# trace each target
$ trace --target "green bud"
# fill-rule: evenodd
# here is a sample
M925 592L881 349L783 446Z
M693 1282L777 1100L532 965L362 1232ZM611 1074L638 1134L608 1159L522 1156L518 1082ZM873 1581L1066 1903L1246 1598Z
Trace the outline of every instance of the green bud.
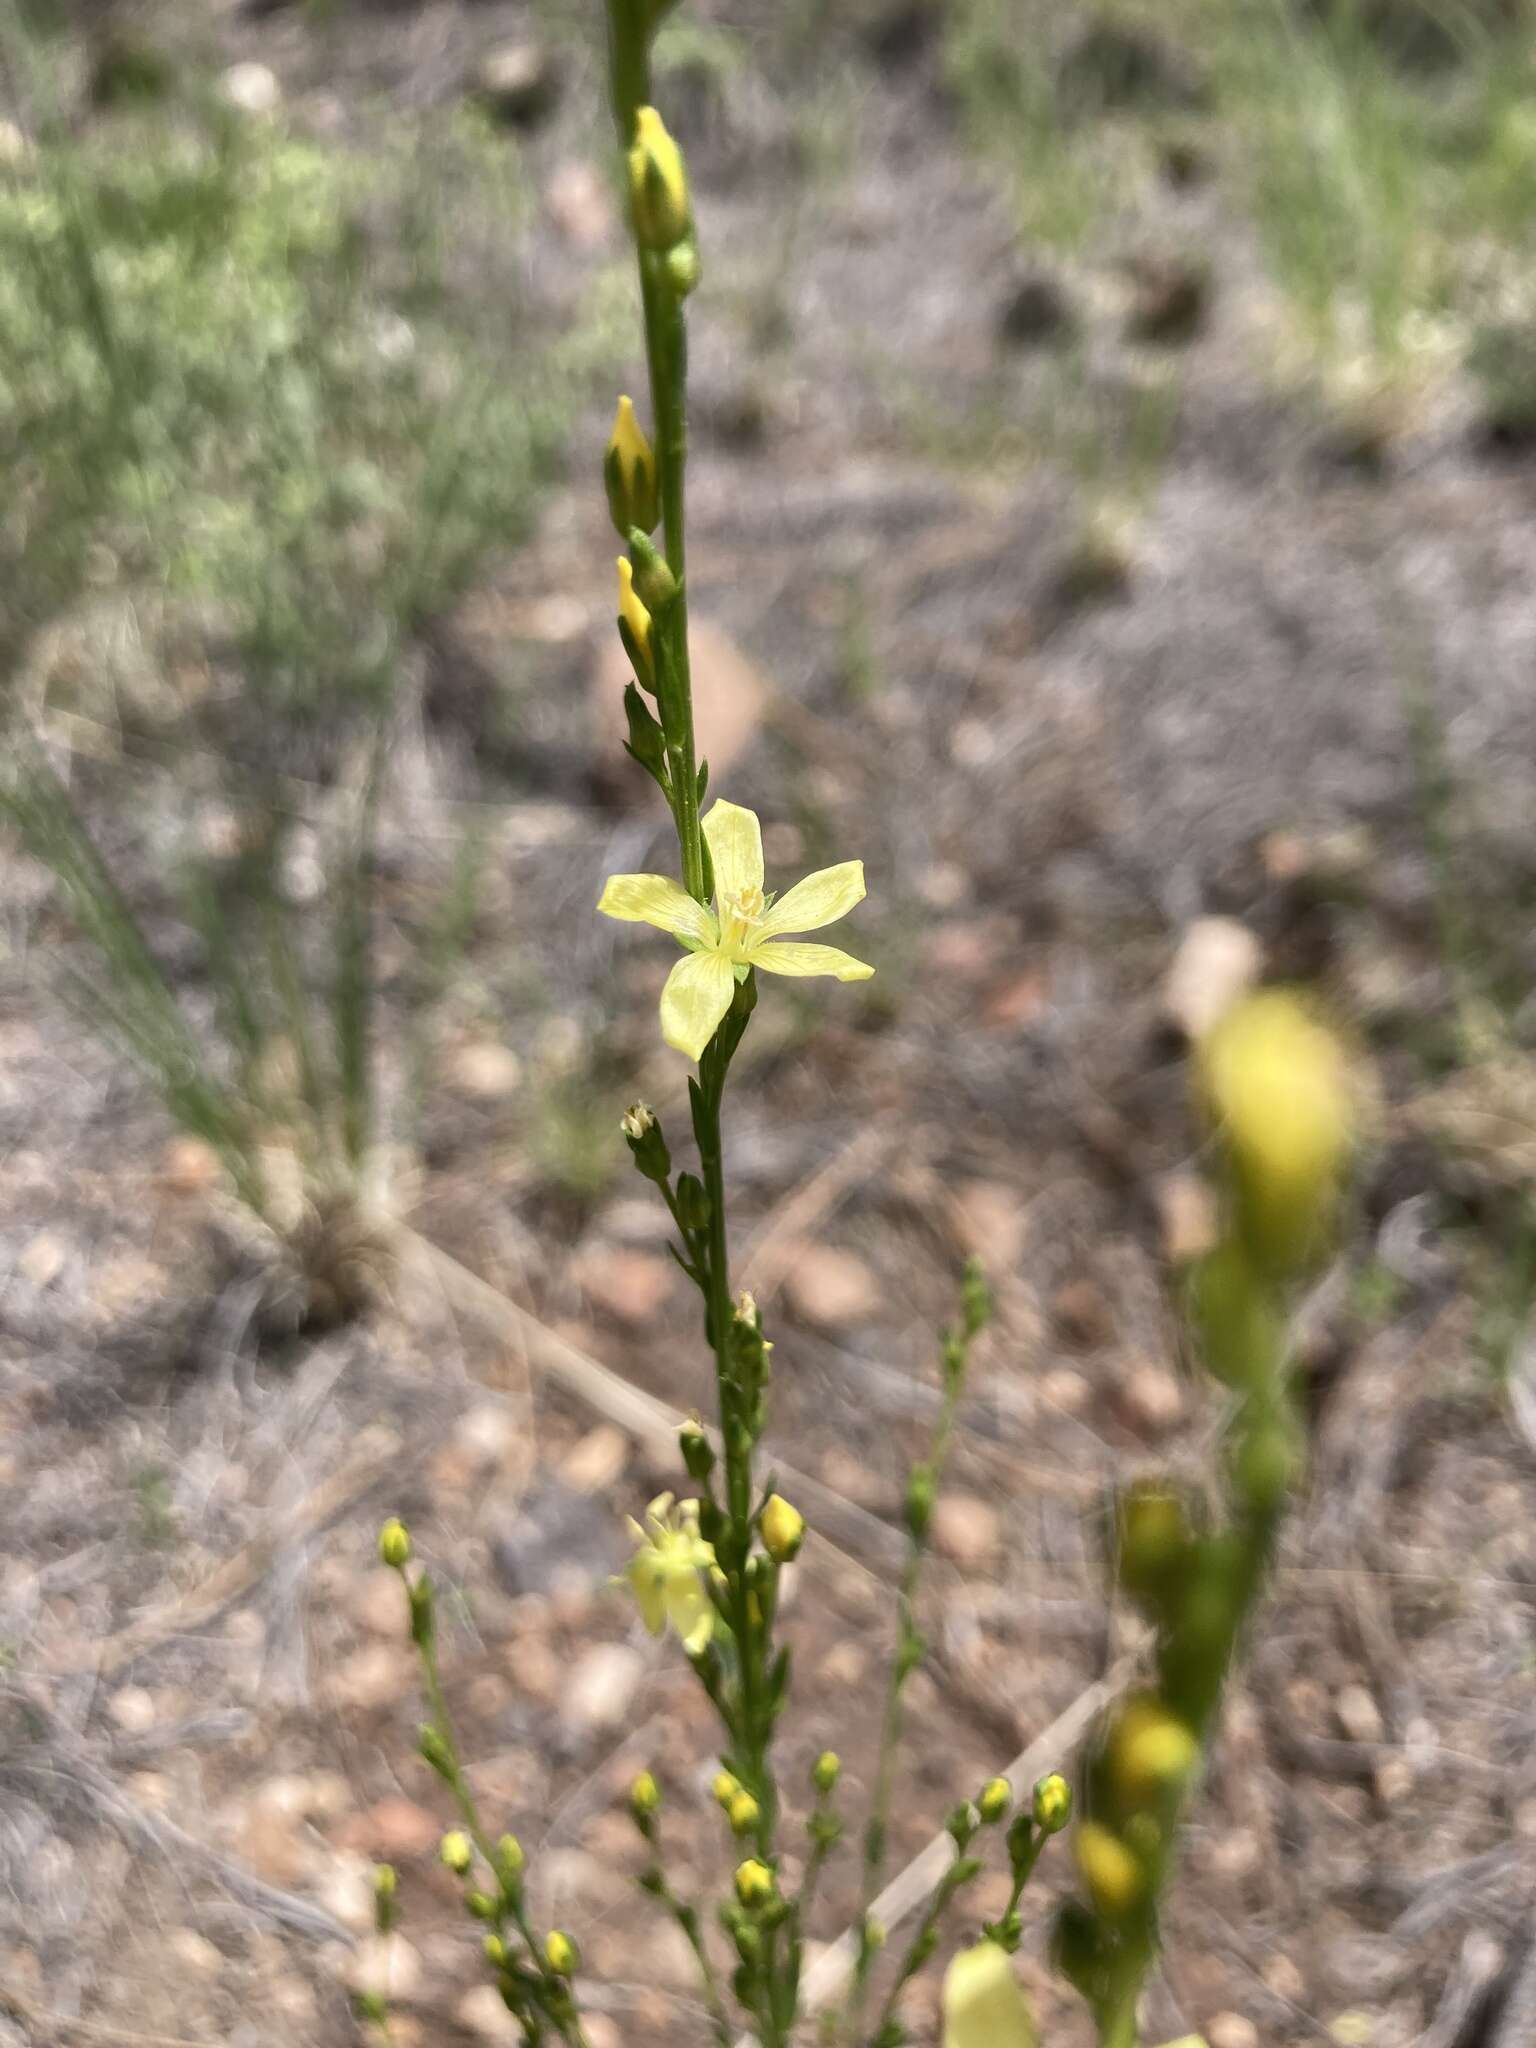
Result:
M988 1824L994 1824L1003 1818L1012 1802L1012 1790L1007 1779L999 1776L988 1780L979 1793L976 1802L982 1821Z
M505 1967L508 1961L508 1951L502 1938L495 1934L489 1934L484 1939L482 1946L484 1956L492 1968L500 1970Z
M1118 1509L1118 1577L1126 1591L1144 1602L1156 1603L1182 1574L1190 1558L1193 1538L1185 1503L1178 1494L1157 1483L1134 1486L1123 1496Z
M643 531L634 527L628 536L633 568L633 589L654 619L665 612L676 597L678 588L674 575L664 556Z
M456 1774L452 1753L440 1732L432 1725L424 1725L420 1730L418 1738L418 1752L434 1771L440 1776L451 1782Z
M668 251L664 263L666 276L673 292L680 299L687 298L697 287L701 278L701 266L696 239L691 235Z
M698 1419L694 1417L684 1422L679 1431L679 1447L684 1465L690 1477L701 1484L709 1480L715 1466L715 1453L708 1437Z
M1270 1382L1283 1356L1284 1332L1271 1289L1262 1281L1240 1244L1234 1241L1219 1247L1198 1264L1191 1285L1191 1306L1204 1360L1212 1375L1233 1389L1243 1390Z
M837 1753L829 1749L821 1753L812 1768L812 1783L818 1793L828 1795L836 1788L841 1772L841 1762Z
M526 1862L525 1854L519 1840L510 1833L505 1833L497 1840L495 1865L498 1878L504 1890L509 1893L515 1890L521 1878Z
M409 1588L411 1636L418 1648L428 1648L432 1643L434 1627L434 1595L432 1580L424 1573Z
M397 1518L391 1518L382 1527L378 1541L378 1550L381 1561L386 1565L397 1570L401 1569L412 1559L413 1547L409 1533L404 1523Z
M913 1467L909 1475L905 1507L905 1517L909 1532L915 1541L921 1542L926 1538L933 1510L936 1490L934 1473L928 1464L920 1464Z
M989 1323L993 1311L990 1291L980 1263L973 1259L967 1263L962 1284L962 1309L966 1338L974 1338Z
M481 1891L472 1891L465 1896L464 1905L471 1917L481 1921L489 1921L495 1918L499 1910L499 1904L497 1900Z
M381 1935L389 1934L394 1923L396 1898L398 1882L394 1867L387 1865L378 1865L373 1870L373 1885L375 1929Z
M1036 1782L1032 1798L1032 1811L1034 1820L1044 1833L1054 1834L1066 1827L1071 1818L1073 1799L1071 1786L1060 1773L1050 1773Z

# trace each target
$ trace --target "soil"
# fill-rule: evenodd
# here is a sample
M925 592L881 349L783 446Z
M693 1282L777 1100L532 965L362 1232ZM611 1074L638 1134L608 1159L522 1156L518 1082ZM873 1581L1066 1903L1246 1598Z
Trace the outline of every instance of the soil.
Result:
M934 1410L934 1347L965 1254L989 1266L999 1312L977 1355L924 1612L935 1656L916 1681L892 1868L1137 1642L1104 1598L1104 1508L1117 1481L1151 1466L1202 1470L1220 1414L1180 1331L1175 1220L1199 1216L1205 1158L1162 980L1192 919L1236 916L1260 938L1270 973L1315 981L1371 1057L1379 1098L1346 1247L1303 1310L1313 1472L1189 1828L1147 2040L1204 2028L1213 2047L1526 2048L1514 2013L1536 1901L1536 1459L1529 1413L1487 1359L1489 1276L1524 1172L1486 1139L1450 1148L1425 1110L1456 1012L1413 708L1426 688L1459 788L1458 884L1529 988L1536 772L1536 544L1529 465L1488 451L1454 407L1362 465L1303 397L1277 394L1254 350L1264 291L1220 179L1166 182L1139 234L1200 262L1198 290L1156 269L1174 326L1123 319L1105 285L1137 251L1106 247L1066 279L1106 418L1155 359L1177 393L1168 445L1134 536L1088 564L1078 487L1037 450L1059 370L1004 317L1038 264L943 87L936 9L863 10L794 53L765 9L720 2L749 62L678 77L706 269L696 301L691 578L717 787L761 810L774 872L861 854L872 884L847 941L881 970L867 988L765 989L728 1125L737 1258L776 1339L772 1455L822 1488L786 1620L800 1690L782 1761L792 1789L825 1745L843 1750L856 1813L880 1702L903 1479ZM370 1860L394 1861L412 1958L395 2025L402 2043L496 2038L436 1837L451 1816L412 1744L422 1709L396 1585L373 1562L378 1522L403 1513L440 1584L448 1686L487 1807L529 1845L537 1914L572 1929L593 1983L593 2048L705 2035L687 1960L629 1882L642 1863L621 1795L642 1764L658 1771L678 1866L710 1897L732 1858L710 1798L711 1726L686 1671L610 1588L627 1514L680 1477L663 1450L548 1369L549 1333L678 1411L708 1397L695 1308L616 1130L626 1100L651 1099L681 1144L683 1072L654 1031L665 951L590 914L603 875L665 862L666 832L616 754L608 532L595 472L612 398L602 397L529 547L498 561L418 648L389 821L387 912L407 927L471 820L486 840L484 894L419 1127L397 1131L392 1218L531 1312L520 1339L425 1263L378 1254L374 1312L326 1333L286 1330L259 1257L155 1106L13 955L0 987L0 2042L167 2041L318 2048L356 2038L345 1986L370 1920ZM516 137L543 208L526 285L554 317L620 254L593 42L511 5L224 12L193 38L279 74L287 120L362 147L382 124L461 95L481 52L521 37L559 54L559 84ZM1031 1896L1024 1964L1052 2048L1088 2038L1043 1958L1060 1854ZM828 68L846 85L831 168L811 173L793 111ZM839 1932L856 1897L848 1856L825 1887L821 1932ZM385 1067L405 1042L404 979L385 995ZM906 2008L916 2038L935 2036L929 1980Z

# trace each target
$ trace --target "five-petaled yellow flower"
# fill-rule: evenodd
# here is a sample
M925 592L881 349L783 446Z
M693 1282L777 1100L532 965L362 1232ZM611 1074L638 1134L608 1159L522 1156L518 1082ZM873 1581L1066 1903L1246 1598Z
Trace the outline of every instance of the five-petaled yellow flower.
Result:
M697 1061L729 1009L734 988L750 968L796 977L830 975L843 982L869 978L875 969L834 947L798 942L787 935L821 928L848 913L866 894L862 861L851 861L811 874L776 900L763 892L764 869L759 819L752 811L720 799L702 822L716 879L714 910L699 904L673 880L655 875L622 875L609 878L597 909L616 919L649 923L674 935L689 952L672 970L661 997L661 1028L668 1043Z
M674 1510L673 1495L667 1493L650 1502L643 1527L630 1517L629 1528L638 1548L625 1573L648 1631L659 1636L670 1621L689 1655L698 1655L708 1644L714 1625L714 1610L701 1575L715 1568L714 1550L699 1534L697 1501L684 1501Z

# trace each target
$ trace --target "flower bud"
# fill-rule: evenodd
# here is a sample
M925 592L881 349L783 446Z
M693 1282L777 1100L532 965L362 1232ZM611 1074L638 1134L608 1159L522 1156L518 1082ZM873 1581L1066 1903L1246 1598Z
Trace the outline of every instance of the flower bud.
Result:
M545 1944L545 1957L551 1972L562 1977L572 1977L579 1966L579 1952L573 1939L561 1930L555 1929L548 1934Z
M391 1518L382 1527L378 1541L378 1550L381 1561L386 1565L397 1570L401 1569L411 1560L413 1547L409 1533L404 1523L397 1518Z
M678 589L677 581L665 557L643 532L636 528L629 531L630 556L634 573L634 590L640 600L652 614L663 613L676 597Z
M1133 1910L1143 1895L1146 1879L1145 1869L1130 1849L1114 1832L1097 1822L1084 1822L1077 1831L1077 1858L1095 1909L1106 1919L1122 1919Z
M639 683L654 694L655 678L651 615L635 592L633 566L626 555L618 559L619 589L619 630Z
M657 110L649 106L638 109L635 118L635 141L627 155L632 221L640 246L659 253L670 251L687 235L692 218L687 179L681 153Z
M743 1789L738 1779L727 1770L723 1769L716 1774L712 1782L712 1796L723 1809L728 1810L732 1802Z
M493 1969L499 1970L505 1967L508 1961L508 1951L505 1943L501 1937L495 1934L489 1934L483 1939L482 1950L486 1960Z
M631 399L621 395L603 466L605 487L612 518L620 537L626 540L634 528L648 534L654 530L659 520L658 481L655 454L637 419Z
M1050 1773L1036 1782L1032 1797L1032 1813L1036 1824L1047 1834L1059 1833L1070 1821L1073 1803L1072 1789L1067 1780L1059 1773Z
M701 277L701 266L696 238L691 234L668 251L665 260L666 276L677 299L684 299L696 289Z
M654 1775L649 1771L643 1771L634 1780L630 1788L629 1801L631 1811L637 1820L645 1821L655 1814L661 1802L660 1790Z
M659 1122L647 1103L636 1101L621 1118L621 1129L637 1166L644 1176L659 1185L667 1183L671 1169L670 1155Z
M908 1530L915 1541L922 1542L926 1537L933 1510L936 1489L934 1475L928 1464L918 1464L909 1474L905 1506L905 1513Z
M471 1917L483 1922L493 1920L499 1911L498 1900L479 1890L466 1894L464 1901L465 1907Z
M1128 1700L1118 1715L1108 1742L1108 1767L1114 1786L1127 1805L1142 1806L1181 1789L1199 1755L1199 1744L1191 1728L1152 1697Z
M761 1859L751 1858L739 1864L734 1874L734 1883L737 1896L742 1906L749 1909L764 1906L773 1899L775 1891L775 1878L772 1870Z
M376 1932L381 1935L388 1935L393 1927L398 1883L396 1871L390 1865L379 1865L374 1868L372 1875L374 1906L374 1920Z
M841 1761L836 1752L827 1749L817 1758L812 1771L813 1786L818 1793L828 1795L836 1788L841 1772Z
M496 1845L496 1871L503 1888L510 1891L515 1888L520 1879L526 1863L525 1853L518 1839L510 1833L503 1833Z
M440 1859L448 1869L461 1876L467 1874L473 1863L473 1849L468 1836L461 1831L451 1831L442 1838L440 1849Z
M1202 1078L1209 1103L1226 1136L1233 1166L1239 1232L1248 1251L1263 1266L1283 1274L1303 1267L1320 1247L1333 1209L1352 1122L1346 1071L1340 1045L1293 997L1271 990L1235 1006L1210 1034L1202 1049Z
M999 1776L988 1780L979 1793L975 1802L984 1823L995 1824L1006 1814L1012 1801L1012 1789L1007 1779Z
M690 1477L702 1485L710 1479L715 1463L715 1452L697 1416L684 1421L679 1430L679 1450L686 1470Z
M877 1953L884 1948L887 1938L887 1931L882 1922L870 1913L865 1917L861 1931L861 1946L866 1954Z
M740 1789L725 1808L732 1831L739 1836L746 1836L756 1827L760 1818L760 1808L758 1802L748 1790Z
M769 1497L760 1514L759 1529L765 1549L776 1564L787 1564L797 1556L803 1543L806 1526L803 1516L782 1496L776 1493Z
M420 1755L438 1775L452 1782L455 1772L454 1762L450 1749L439 1731L431 1725L423 1725L419 1732L417 1748Z

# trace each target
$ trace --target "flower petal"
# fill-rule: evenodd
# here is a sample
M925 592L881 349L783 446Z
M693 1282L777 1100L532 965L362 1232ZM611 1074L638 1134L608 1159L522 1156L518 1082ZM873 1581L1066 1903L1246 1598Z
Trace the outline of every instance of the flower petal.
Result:
M760 936L767 937L819 929L847 914L866 895L862 861L851 861L810 874L786 892L767 912L759 925Z
M657 875L629 874L609 877L597 907L600 912L616 919L649 923L677 937L712 946L718 934L713 914L693 899L675 880Z
M679 1574L670 1578L666 1591L667 1616L689 1655L697 1655L705 1648L713 1631L714 1609L696 1573L690 1571L686 1576Z
M764 871L760 826L756 813L723 800L717 800L701 823L714 869L717 903L763 888Z
M662 1032L667 1043L698 1061L729 1008L736 984L731 962L718 950L707 950L685 956L673 968L664 987L660 1004Z
M659 1636L665 1628L667 1616L666 1583L652 1556L642 1552L630 1561L625 1574L628 1580L643 1622L649 1633Z
M837 948L824 945L775 939L761 943L751 951L750 965L763 971L796 977L833 976L842 982L861 980L872 977L876 969Z

